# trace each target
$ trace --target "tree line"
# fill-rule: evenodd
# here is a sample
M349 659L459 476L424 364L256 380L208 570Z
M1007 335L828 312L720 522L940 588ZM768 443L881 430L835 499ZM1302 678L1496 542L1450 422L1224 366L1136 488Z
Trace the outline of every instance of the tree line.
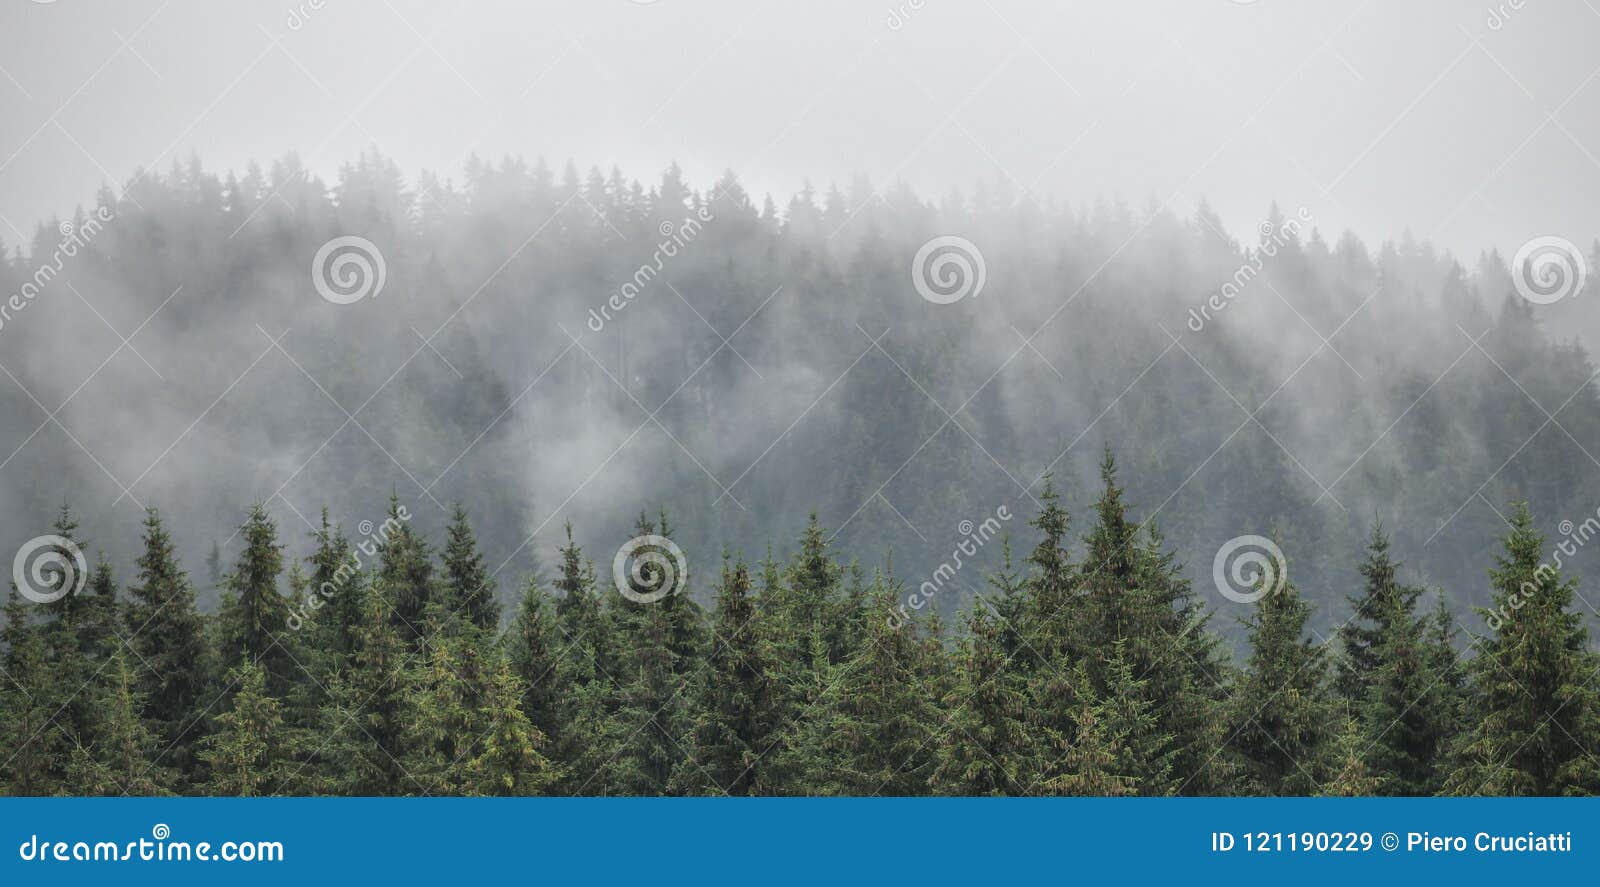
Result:
M1403 584L1383 528L1373 526L1346 622L1327 640L1307 630L1312 607L1286 578L1262 592L1245 624L1248 652L1235 663L1157 530L1132 518L1108 451L1101 495L1081 537L1048 479L1031 527L1038 543L1014 561L1010 540L986 591L953 629L932 608L908 624L894 617L907 591L890 564L872 571L837 561L814 514L788 559L721 557L709 608L683 588L648 604L622 592L567 534L553 580L526 579L513 612L505 614L465 511L458 506L438 552L392 508L369 563L352 557L352 541L323 514L309 558L286 563L278 528L259 505L249 513L217 613L202 613L160 512L148 511L134 582L123 587L103 558L74 592L37 605L12 590L5 612L0 700L0 784L9 795L1576 795L1600 791L1600 693L1591 682L1600 663L1574 606L1576 583L1542 561L1544 544L1525 504L1517 507L1488 578L1494 603L1481 633L1460 634L1442 600L1425 610L1422 589ZM666 512L638 520L639 535L673 536ZM85 547L66 508L50 531Z
M1323 635L1339 623L1373 515L1380 515L1417 583L1447 588L1457 616L1488 603L1480 559L1504 526L1486 502L1534 501L1543 531L1600 503L1590 440L1600 440L1600 390L1584 342L1600 334L1600 275L1557 305L1533 305L1516 294L1510 254L1452 255L1408 236L1384 243L1333 229L1291 231L1297 208L1262 209L1261 224L1284 236L1267 258L1254 221L1108 200L1071 204L1025 199L1002 178L944 196L864 179L765 197L729 175L697 182L675 167L644 174L515 157L469 162L457 176L403 175L392 161L367 152L324 179L292 155L231 171L188 160L106 189L78 212L4 239L0 297L20 291L57 248L64 230L111 218L7 328L0 396L0 551L15 551L63 501L97 506L78 520L118 566L138 555L137 536L100 515L130 479L139 502L167 503L166 526L198 564L239 522L240 506L284 485L268 505L281 522L330 502L346 515L380 515L391 486L421 513L427 497L469 503L484 548L508 552L566 500L587 539L627 539L637 505L616 490L648 486L648 503L670 504L678 544L705 557L796 538L809 508L824 515L838 560L926 562L949 554L929 528L1014 498L1050 467L1063 491L1094 491L1099 445L1113 441L1133 495L1159 513L1169 545L1201 568L1235 527L1276 527ZM919 248L940 235L960 235L980 248L988 271L982 296L934 306L917 293L910 268ZM383 292L352 304L332 305L315 290L311 262L332 237L368 238L387 260ZM654 260L664 228L711 216L708 223L600 333L585 324L591 312ZM1188 313L1259 265L1255 279L1196 332ZM682 449L652 423L585 489L575 485L653 411ZM953 629L980 582L962 582L938 602ZM536 571L530 547L506 568L508 577ZM196 588L204 610L217 604L208 575ZM1231 617L1215 626L1233 644L1243 639ZM998 567L996 545L980 554L984 573ZM279 353L264 337L291 329ZM415 330L438 338L418 355ZM108 326L137 336L130 351Z

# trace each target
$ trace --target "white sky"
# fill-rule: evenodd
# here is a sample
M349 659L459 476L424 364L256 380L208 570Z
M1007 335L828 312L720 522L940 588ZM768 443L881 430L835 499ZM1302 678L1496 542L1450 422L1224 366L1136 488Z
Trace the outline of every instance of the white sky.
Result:
M113 2L3 0L0 22L0 238L10 247L39 220L91 201L98 185L195 153L214 171L295 151L330 179L339 164L374 144L411 176L426 167L457 178L465 156L543 155L552 163L615 164L648 184L675 158L699 187L731 166L757 196L768 190L782 201L808 176L821 188L863 172L878 186L902 178L926 196L1002 176L1033 192L1078 202L1119 195L1135 208L1166 202L1185 215L1205 196L1237 235L1252 233L1270 201L1307 208L1330 237L1348 226L1372 243L1410 230L1470 259L1488 245L1510 254L1526 237L1553 233L1587 245L1600 231L1599 11L1591 2L1292 2L1288 0L1132 0L1073 3L706 0L438 3L367 0Z

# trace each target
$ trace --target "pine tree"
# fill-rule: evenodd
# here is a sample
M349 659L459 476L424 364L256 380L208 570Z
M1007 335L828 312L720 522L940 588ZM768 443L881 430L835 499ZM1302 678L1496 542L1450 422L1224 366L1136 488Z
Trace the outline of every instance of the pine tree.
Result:
M1365 581L1363 594L1349 598L1354 614L1338 633L1343 655L1337 661L1336 687L1342 697L1357 709L1365 702L1371 674L1379 666L1376 648L1395 614L1402 613L1411 619L1415 601L1422 590L1399 583L1396 578L1399 565L1393 562L1389 553L1390 543L1380 524L1374 522L1367 546L1368 555L1359 569Z
M1012 569L1009 539L1005 541L1002 569L988 580L996 593L995 603L982 598L967 616L968 633L957 649L954 687L941 700L948 722L941 737L932 783L942 793L962 795L1014 795L1026 792L1020 775L1035 772L1037 765L1029 759L1033 744L1029 735L1027 681L1018 669L1009 666L1017 649L1012 645L1013 627L1004 613L1016 611L1019 583Z
M1118 699L1116 668L1128 668L1137 676L1142 699L1124 701L1128 706L1147 706L1154 721L1154 735L1166 737L1172 747L1150 750L1155 757L1137 781L1141 792L1162 795L1180 786L1201 793L1214 790L1221 780L1213 764L1218 738L1214 715L1219 699L1220 652L1204 630L1205 617L1170 554L1161 550L1161 537L1152 527L1146 537L1129 518L1113 457L1108 448L1101 463L1103 491L1095 509L1096 522L1084 540L1087 554L1082 566L1072 648L1086 668L1091 692L1099 699ZM1123 652L1116 659L1103 654L1115 646ZM1171 785L1156 774L1177 774Z
M342 795L395 795L413 787L397 763L403 753L402 742L409 689L406 670L409 652L390 621L389 609L364 575L352 579L347 593L352 594L360 620L349 632L353 645L328 684L328 701L318 714L319 728L326 739L316 760L307 762L321 765L314 779L319 792Z
M622 781L610 766L620 753L626 733L616 714L620 705L619 690L606 668L619 662L619 648L610 616L602 609L592 569L573 539L571 524L566 525L567 543L560 551L561 567L555 586L563 595L557 600L556 613L564 649L558 656L558 675L561 686L567 689L560 716L564 729L552 748L554 761L564 776L560 787L565 794L608 795L622 791Z
M500 606L495 596L495 583L485 567L465 509L458 504L453 511L446 545L442 554L444 573L441 591L443 608L446 612L459 614L470 624L482 631L491 632L499 628Z
M1329 775L1336 706L1329 692L1324 649L1304 636L1311 609L1288 578L1279 576L1279 588L1266 588L1252 616L1245 620L1251 651L1227 715L1233 730L1230 746L1242 759L1244 783L1241 787L1248 793L1279 795L1311 795Z
M361 595L356 587L363 581L361 560L340 528L330 524L328 511L323 509L319 526L311 535L315 548L306 561L311 567L306 601L301 605L302 619L309 623L309 647L320 665L315 671L326 679L335 664L351 653L356 643L356 632L361 620Z
M210 777L205 787L210 795L252 797L264 794L284 775L286 753L280 704L266 692L267 675L263 668L246 659L241 664L229 670L224 680L234 688L229 708L218 716L215 730L203 741L200 756L209 765Z
M925 689L926 676L916 672L923 659L919 640L913 631L893 628L884 620L872 620L867 641L852 659L833 668L830 684L812 710L804 716L783 749L788 771L800 774L797 784L805 794L824 794L905 796L924 793L935 765L935 728L941 723L934 701ZM900 597L895 580L879 573L872 585L869 604L875 612L890 613Z
M563 720L565 687L562 683L561 657L565 647L556 624L551 600L540 588L537 580L530 578L527 582L516 614L502 639L508 666L520 682L521 692L520 706L530 723L541 732L552 746L558 743L567 730Z
M112 567L101 553L83 591L76 634L82 650L91 662L104 663L121 649L120 634L124 619L117 595L117 586Z
M55 719L62 710L63 691L55 676L40 626L33 624L14 584L5 609L5 626L0 631L0 643L4 644L3 673L0 685L0 740L7 751L0 765L0 778L9 796L42 796L56 793L63 777L61 764L72 741Z
M403 764L406 775L429 794L502 795L531 794L542 790L553 777L549 763L539 751L546 738L532 726L520 707L522 687L495 649L483 653L468 639L452 637L429 644L428 660L414 679L405 720Z
M390 618L398 636L414 651L420 648L426 636L427 615L437 595L431 557L425 540L413 529L405 518L397 497L392 495L388 517L384 525L387 534L380 547L379 581L374 585L389 610Z
M71 768L73 793L81 795L119 795L150 796L168 794L167 786L172 777L170 770L158 764L159 740L140 717L145 702L136 689L135 673L121 652L113 655L95 692L95 703L99 716L95 732L86 745L73 748Z
M1075 571L1065 546L1070 524L1069 514L1061 507L1052 476L1045 474L1040 513L1030 522L1043 536L1026 560L1031 574L1027 580L1027 594L1022 633L1031 660L1051 660L1076 661L1072 647L1074 598L1078 591ZM1044 663L1025 660L1022 664L1029 673Z
M93 694L85 691L96 677L104 660L95 656L86 634L104 630L104 620L109 614L99 601L86 594L89 575L79 568L83 540L76 538L77 525L67 506L63 505L51 533L68 541L53 553L61 559L44 576L49 593L60 596L36 608L48 617L35 628L43 641L53 681L66 691L51 702L61 707L53 716L54 723L78 744L92 734L97 716L93 706ZM59 777L65 772L57 760L53 765Z
M1586 743L1600 733L1600 700L1588 680L1597 666L1581 616L1570 611L1577 583L1542 561L1545 540L1535 528L1526 503L1517 503L1497 566L1489 572L1493 589L1490 609L1480 610L1493 633L1480 643L1478 655L1470 662L1473 718L1456 738L1445 792L1457 795L1537 796L1590 794L1600 791L1600 772Z
M504 796L543 794L559 777L559 772L541 751L547 744L546 738L529 720L520 707L521 685L506 663L499 660L494 670L487 675L488 682L483 694L479 721L488 725L472 754L463 764L463 794Z
M699 608L688 597L687 576L680 574L671 578L676 584L665 597L644 603L623 597L619 590L610 597L628 654L622 671L618 717L629 730L614 768L625 792L654 796L666 792L690 725L689 701L685 693L691 676L697 670L700 644ZM636 536L657 535L657 526L641 513L635 529ZM662 514L659 535L670 539L671 528Z
M1333 753L1333 776L1319 787L1317 795L1328 797L1365 797L1380 794L1381 782L1372 773L1366 762L1366 751L1370 746L1369 732L1358 718L1347 718L1343 729L1339 732Z
M241 529L244 548L234 568L225 578L228 597L224 600L220 617L220 651L223 662L231 667L246 661L260 665L266 676L267 692L282 701L297 682L299 669L290 646L295 642L288 635L290 603L279 590L279 581L283 568L282 546L278 544L276 527L260 504L254 506Z
M149 509L144 524L144 551L137 561L138 583L129 588L125 639L138 666L137 692L147 700L145 716L162 741L163 752L157 763L169 764L188 782L198 776L194 748L205 733L204 711L212 697L205 695L211 683L211 660L203 616L196 610L194 594L157 510Z
M1087 670L1080 665L1069 679L1076 700L1071 710L1072 734L1049 734L1058 749L1059 762L1045 771L1056 773L1037 787L1040 792L1060 795L1102 797L1132 796L1148 792L1144 784L1147 778L1165 785L1171 756L1156 752L1147 758L1139 753L1162 743L1150 741L1157 726L1120 646L1112 654L1115 690L1103 697L1095 692Z
M1367 728L1368 746L1364 761L1376 785L1374 795L1432 795L1441 786L1437 767L1444 754L1452 714L1441 675L1437 673L1425 635L1427 622L1412 615L1410 602L1399 594L1386 599L1387 612L1375 614L1381 631L1365 651L1371 664L1363 676L1366 687L1361 713Z
M674 774L674 788L684 793L724 793L736 796L762 794L765 787L764 753L776 738L777 705L772 666L758 619L748 568L742 561L731 566L725 561L717 594L717 606L711 644L702 678L695 683L692 725L685 757Z

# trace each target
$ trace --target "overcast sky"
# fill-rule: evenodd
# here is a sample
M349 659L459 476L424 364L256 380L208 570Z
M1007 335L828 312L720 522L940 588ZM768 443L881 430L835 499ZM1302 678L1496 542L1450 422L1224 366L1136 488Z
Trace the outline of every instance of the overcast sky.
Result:
M878 186L902 179L927 196L1003 177L1018 191L1076 202L1119 196L1138 209L1154 201L1186 215L1203 196L1238 235L1253 232L1269 201L1307 209L1326 232L1350 227L1372 242L1410 230L1466 257L1495 244L1508 254L1530 235L1555 234L1586 244L1600 232L1600 61L1600 13L1593 2L1290 2L1286 0L1148 0L1086 3L697 0L442 3L333 0L286 2L2 0L0 21L0 240L12 245L39 220L91 201L100 183L121 184L135 169L197 154L214 170L295 152L330 179L339 164L373 144L411 175L424 168L458 178L465 157L513 154L621 168L647 184L674 158L699 186L731 167L757 196L770 190L781 202L808 177L822 187L863 172Z

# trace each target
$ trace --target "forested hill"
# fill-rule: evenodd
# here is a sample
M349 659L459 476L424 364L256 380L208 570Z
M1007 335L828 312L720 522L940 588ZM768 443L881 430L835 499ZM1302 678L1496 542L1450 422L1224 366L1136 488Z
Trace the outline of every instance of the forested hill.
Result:
M1210 566L1219 546L1240 535L1277 533L1320 632L1345 619L1369 525L1382 521L1408 583L1442 590L1454 610L1489 601L1486 566L1512 500L1527 500L1538 527L1555 540L1600 507L1600 410L1579 332L1596 316L1594 287L1549 307L1518 299L1499 253L1463 262L1409 239L1375 248L1295 222L1297 207L1263 213L1263 243L1237 244L1209 211L1049 206L993 186L932 203L901 188L800 193L782 204L749 196L734 179L687 184L674 168L652 184L513 160L470 164L461 183L406 178L388 160L368 155L326 184L291 159L225 176L191 165L139 176L70 223L109 218L0 329L0 488L5 552L46 531L62 502L71 503L83 537L125 566L137 550L143 506L158 506L207 603L215 599L207 555L232 564L251 503L262 502L302 557L320 508L349 531L383 518L392 492L438 542L453 502L466 503L504 595L555 554L570 519L583 546L604 564L643 512L667 511L690 563L693 596L706 601L723 550L785 558L813 510L839 552L919 586L978 524L1005 507L1017 550L1032 548L1043 474L1052 471L1070 512L1081 516L1100 491L1096 466L1106 445L1116 449L1132 515L1158 525L1204 601L1228 618L1248 609L1213 593ZM319 295L312 260L332 237L366 237L383 255L382 290L346 305ZM982 289L945 305L919 294L912 258L937 236L966 238L983 257ZM62 248L64 223L52 220L0 267L0 293L15 294ZM940 607L964 607L999 557L991 545L960 571ZM1584 548L1565 560L1566 575L1600 576L1600 555Z

